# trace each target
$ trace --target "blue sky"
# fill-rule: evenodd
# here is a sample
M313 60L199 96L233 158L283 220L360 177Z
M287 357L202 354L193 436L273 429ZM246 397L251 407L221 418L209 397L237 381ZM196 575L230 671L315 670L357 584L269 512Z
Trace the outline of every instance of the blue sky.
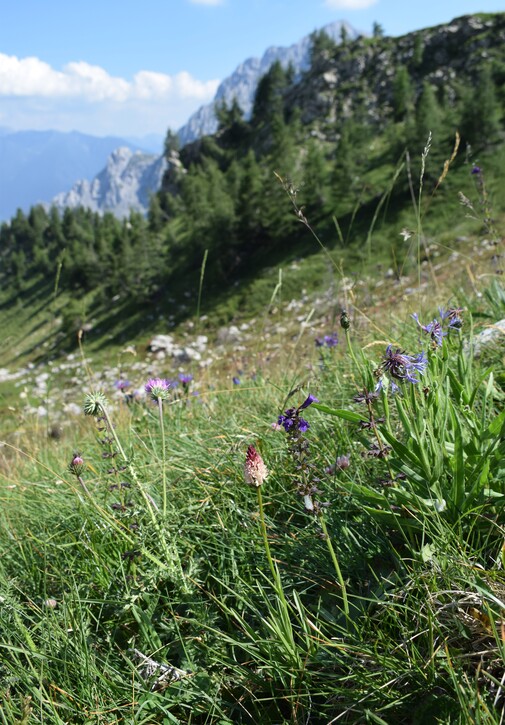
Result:
M375 20L381 24L386 34L395 36L471 13L504 11L504 0L427 0L411 3L403 0L141 0L0 0L0 126L16 129L39 129L76 130L97 135L144 135L179 128L199 106L212 100L218 83L248 57L261 55L271 45L286 46L332 21L344 19L360 32L370 32Z

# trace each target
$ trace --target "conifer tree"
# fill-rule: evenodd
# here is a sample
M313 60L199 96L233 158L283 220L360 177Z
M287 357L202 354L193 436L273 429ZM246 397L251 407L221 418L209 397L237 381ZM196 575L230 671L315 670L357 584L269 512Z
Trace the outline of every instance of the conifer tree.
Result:
M442 126L441 112L433 86L427 81L424 80L421 93L416 104L415 121L416 142L422 144L427 140L430 131L434 139L439 139L441 134Z
M495 86L490 67L487 65L482 68L474 88L466 94L463 111L462 126L463 137L472 144L487 144L495 141L500 131L500 109L497 99Z
M413 99L413 91L409 72L405 66L401 66L397 69L393 84L393 109L395 121L401 121L405 120L411 115L414 106Z

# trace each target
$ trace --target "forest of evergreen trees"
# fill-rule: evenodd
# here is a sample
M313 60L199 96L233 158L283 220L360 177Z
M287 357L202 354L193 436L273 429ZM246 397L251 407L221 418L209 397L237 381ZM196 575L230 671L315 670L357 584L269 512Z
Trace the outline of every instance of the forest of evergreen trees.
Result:
M140 304L151 302L182 279L189 281L198 275L204 254L208 250L208 273L215 285L227 285L235 278L291 251L304 231L296 222L291 203L274 173L290 178L299 188L297 200L311 224L321 230L352 213L359 198L364 206L383 192L380 181L387 185L407 147L413 158L419 156L430 132L436 141L433 152L446 159L458 128L463 143L479 149L502 143L504 134L504 107L505 54L478 66L471 84L458 79L451 87L436 85L423 72L422 35L414 35L409 63L396 66L386 93L388 101L377 105L371 114L366 77L345 82L335 92L333 117L307 119L307 114L323 74L343 57L376 48L378 52L396 41L383 37L379 27L372 38L350 42L345 37L339 46L322 32L313 34L312 67L302 78L295 78L293 71L274 64L258 85L251 120L245 121L237 104L218 107L219 131L179 150L175 134L168 132L165 151L169 160L174 153L179 154L183 169L170 165L161 191L153 196L147 218L135 213L122 222L108 213L102 216L83 209L58 211L37 206L0 227L0 255L3 284L21 291L34 275L41 275L53 284L60 268L59 287L86 292L94 289L102 300L123 293ZM395 188L398 204L409 196L406 180ZM353 100L343 113L345 97Z

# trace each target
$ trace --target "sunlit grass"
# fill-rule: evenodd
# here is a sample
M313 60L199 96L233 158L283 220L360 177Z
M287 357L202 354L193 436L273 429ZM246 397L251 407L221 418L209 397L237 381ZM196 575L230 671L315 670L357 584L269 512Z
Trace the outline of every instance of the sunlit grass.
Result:
M482 325L505 317L505 294L491 262L499 251L469 240L453 260L448 230L432 242L447 255L423 261L414 242L394 264L379 255L363 275L352 275L335 255L334 264L322 253L249 282L255 315L245 316L247 294L231 303L245 327L227 338L213 326L227 319L225 312L197 321L197 331L212 334L207 363L171 361L118 345L96 353L84 337L82 348L3 383L5 421L0 456L0 685L2 722L99 723L402 723L501 723L503 718L505 576L503 551L505 482L503 346L498 342L475 354L475 340ZM195 377L187 386L172 385L161 406L146 397L143 388L149 377L176 377L183 368ZM270 471L258 490L244 481L245 455L252 444ZM437 306L461 309L461 328L442 318ZM181 340L192 340L194 320L177 329ZM433 334L435 318L444 334ZM318 399L303 407L309 395Z

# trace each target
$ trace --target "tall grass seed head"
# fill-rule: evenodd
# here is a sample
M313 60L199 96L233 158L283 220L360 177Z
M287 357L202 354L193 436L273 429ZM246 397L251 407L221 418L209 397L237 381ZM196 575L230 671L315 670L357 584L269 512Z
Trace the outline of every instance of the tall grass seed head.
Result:
M244 477L247 484L254 487L258 487L263 484L269 472L261 456L253 445L249 445L247 450L244 468Z

